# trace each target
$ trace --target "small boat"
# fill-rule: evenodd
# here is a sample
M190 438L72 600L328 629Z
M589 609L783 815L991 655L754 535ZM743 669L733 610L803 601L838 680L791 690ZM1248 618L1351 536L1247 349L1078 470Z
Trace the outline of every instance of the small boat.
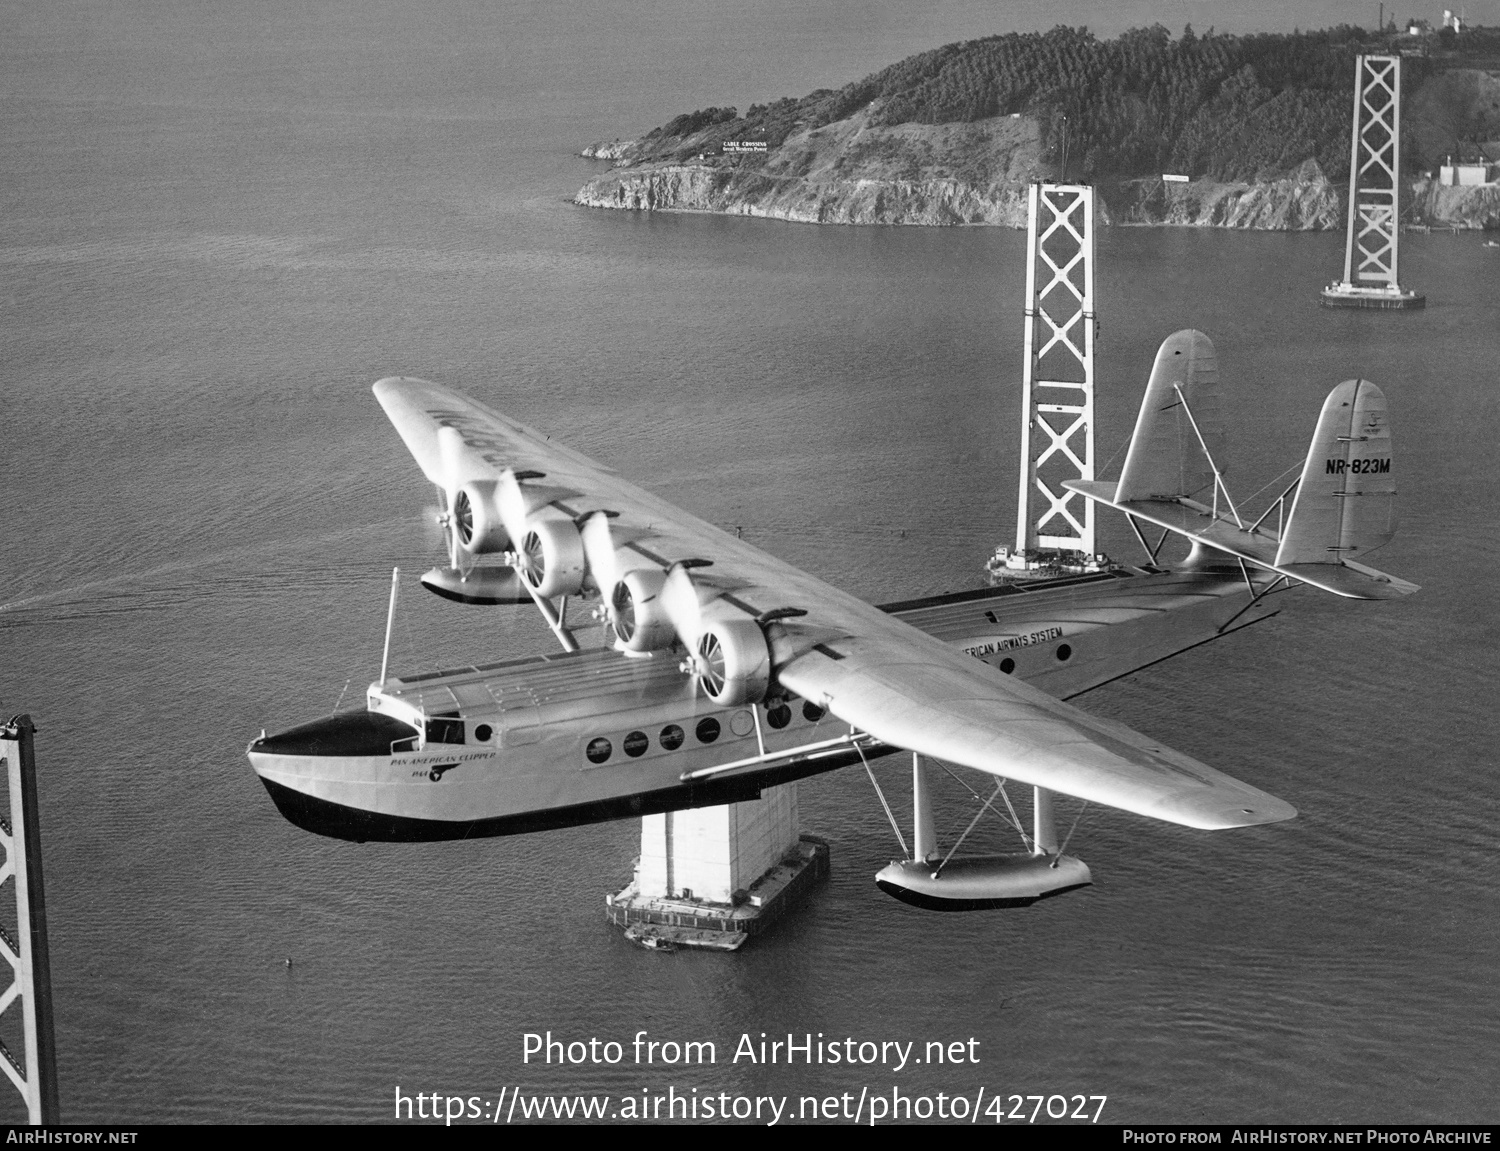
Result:
M1485 240L1482 246L1484 247L1493 249L1500 248L1500 242L1493 239Z
M633 924L625 929L624 935L627 940L645 949L669 952L677 950L677 944L663 935L655 927L638 924Z

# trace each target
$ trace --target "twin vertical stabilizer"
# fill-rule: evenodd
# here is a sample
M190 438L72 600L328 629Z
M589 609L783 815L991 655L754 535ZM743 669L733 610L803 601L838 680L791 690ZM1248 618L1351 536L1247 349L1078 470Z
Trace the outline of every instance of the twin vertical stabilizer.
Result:
M1385 397L1379 387L1365 380L1348 380L1335 387L1324 403L1303 470L1292 509L1276 555L1276 566L1312 563L1330 564L1361 556L1389 542L1395 533L1396 519L1391 437Z
M1220 455L1225 438L1222 394L1219 385L1216 354L1211 340L1201 332L1186 329L1167 337L1158 351L1115 495L1117 501L1168 500L1192 496L1214 483L1214 473L1208 454Z
M1381 599L1402 596L1418 590L1415 585L1365 566L1358 560L1390 541L1397 526L1390 429L1385 398L1379 387L1365 380L1348 380L1333 389L1324 404L1300 478L1262 517L1248 523L1229 499L1218 458L1225 442L1223 400L1212 342L1201 332L1186 330L1168 337L1158 352L1119 483L1069 480L1064 486L1126 513L1134 521L1145 521L1251 564L1350 598ZM1281 516L1273 527L1272 511Z

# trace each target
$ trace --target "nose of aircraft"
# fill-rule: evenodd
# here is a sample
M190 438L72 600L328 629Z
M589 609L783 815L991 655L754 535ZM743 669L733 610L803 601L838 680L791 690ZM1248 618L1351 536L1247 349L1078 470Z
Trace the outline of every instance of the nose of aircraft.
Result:
M264 736L252 742L248 749L253 764L256 755L299 756L374 756L389 755L395 742L415 739L418 733L412 726L382 714L363 711L342 713L321 718L274 735Z

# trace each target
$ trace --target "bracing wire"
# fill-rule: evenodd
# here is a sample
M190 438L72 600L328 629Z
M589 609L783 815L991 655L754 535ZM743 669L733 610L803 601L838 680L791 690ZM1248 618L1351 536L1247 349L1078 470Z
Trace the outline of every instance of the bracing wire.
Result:
M968 836L985 812L989 810L996 794L1000 794L1003 790L1003 780L997 780L995 791L984 803L963 833L955 842L953 846L932 874L933 879L938 878L954 854Z
M1248 506L1262 493L1278 484L1291 474L1303 466L1303 461L1298 460L1241 502Z
M1083 814L1088 805L1088 801L1084 800L1067 835L1058 851L1057 856L1051 864L1052 869L1056 868L1081 820Z
M1020 835L1027 850L1031 851L1031 840L1027 835L1016 813L1005 787L1006 779L1001 779L999 784L1001 795L1005 800L1007 808L1010 813L1010 822ZM969 792L972 797L983 802L982 796L960 777L954 774L944 762L933 757L928 757L932 762L936 762L948 776Z

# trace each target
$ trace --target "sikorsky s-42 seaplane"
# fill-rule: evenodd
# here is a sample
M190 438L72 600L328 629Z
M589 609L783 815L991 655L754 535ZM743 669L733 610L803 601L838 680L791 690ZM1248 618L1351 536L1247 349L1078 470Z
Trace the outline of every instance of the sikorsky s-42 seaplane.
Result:
M1216 461L1225 440L1214 346L1201 332L1179 331L1161 345L1118 482L1070 481L1075 491L1127 515L1150 559L1145 565L873 607L666 503L579 454L455 391L416 379L384 378L373 390L424 474L441 491L450 562L422 577L430 591L467 605L536 604L564 651L374 682L364 710L335 714L252 742L248 756L282 814L304 829L347 840L416 841L504 835L757 798L761 789L901 750L914 753L915 846L876 877L882 889L912 904L950 911L1015 906L1090 883L1089 868L1059 845L1052 809L1054 792L1201 830L1247 827L1293 818L1289 803L1062 700L1271 615L1266 596L1300 583L1356 599L1396 599L1418 589L1361 562L1395 532L1395 490L1386 399L1372 382L1346 380L1325 401L1300 477L1255 520L1233 505ZM987 774L1026 842L1025 853L964 857L937 849L923 757ZM612 645L582 651L568 624L568 602L596 594ZM1007 780L1034 788L1030 837L1003 788ZM1188 558L1171 569L1156 563L1171 533L1191 541Z

